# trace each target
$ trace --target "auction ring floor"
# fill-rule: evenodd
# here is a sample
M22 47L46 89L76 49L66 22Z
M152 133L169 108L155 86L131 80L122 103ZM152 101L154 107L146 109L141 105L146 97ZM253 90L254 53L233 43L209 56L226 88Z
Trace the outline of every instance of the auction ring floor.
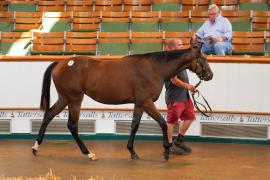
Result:
M266 179L270 177L270 145L242 144L194 142L186 142L193 150L192 154L177 156L171 156L168 162L164 160L162 154L163 150L161 141L135 141L135 149L140 158L139 160L131 160L129 153L126 148L127 141L84 141L89 149L91 149L100 159L95 162L88 160L87 156L82 155L75 141L64 140L45 140L39 149L38 156L34 157L31 152L31 148L34 143L34 140L24 140L0 139L0 176L9 177L36 177L40 175L44 175L51 170L57 176L62 177L62 179L72 179L73 176L79 179L87 179L91 177L98 177L105 180L109 179L122 180L131 179L183 179L187 180L192 179L252 179Z

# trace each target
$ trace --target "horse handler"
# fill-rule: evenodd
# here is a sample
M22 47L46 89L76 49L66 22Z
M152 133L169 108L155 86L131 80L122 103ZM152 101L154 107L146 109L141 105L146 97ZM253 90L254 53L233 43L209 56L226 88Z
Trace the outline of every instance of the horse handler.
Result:
M193 92L197 91L196 90L195 86L189 84L189 82L186 70L183 70L175 76L166 81L165 80L165 85L166 91L165 98L167 106L167 117L168 135L168 139L170 146L170 154L180 155L184 153L189 153L193 150L185 144L184 141L184 136L186 132L195 118L194 106L190 98L189 91ZM168 44L168 50L175 50L182 49L182 40L173 38L175 39L169 39ZM173 142L172 138L173 136L173 130L174 126L178 124L178 119L182 120L179 126L179 130L177 139Z

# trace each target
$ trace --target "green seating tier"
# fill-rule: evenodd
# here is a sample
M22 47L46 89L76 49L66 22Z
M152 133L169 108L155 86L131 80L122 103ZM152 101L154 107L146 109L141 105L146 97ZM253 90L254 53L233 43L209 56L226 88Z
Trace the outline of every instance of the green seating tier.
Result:
M42 54L47 55L71 55L75 54L80 55L118 55L139 54L165 50L169 38L179 38L182 40L184 48L188 48L190 40L193 36L195 32L68 32L64 32L0 32L0 53L3 55L38 55ZM259 31L255 32L245 31L233 31L233 37L232 42L233 48L232 55L259 55L270 54L270 31Z
M0 11L6 11L4 10L15 11L20 11L24 12L27 11L31 12L38 11L87 11L118 11L184 11L188 10L197 11L205 11L211 3L215 3L223 10L246 10L265 11L269 11L269 2L266 0L231 0L227 1L223 0L202 0L198 1L182 0L143 0L139 1L125 0L116 0L112 1L104 0L99 0L95 1L91 0L38 0L40 1L32 0L22 0L18 1L8 1L0 4Z
M54 54L58 55L71 54L94 55L92 54L105 55L119 55L143 53L164 50L168 37L162 32L195 32L203 23L207 18L207 8L209 3L213 2L219 5L223 9L232 10L230 11L221 11L222 15L230 20L233 31L251 32L256 31L263 33L264 37L256 37L256 42L243 39L237 40L238 37L233 40L233 45L234 49L231 54L252 54L261 55L270 53L270 45L267 32L263 31L270 31L270 14L268 1L260 0L258 2L246 0L228 1L225 5L225 1L213 0L211 1L207 0L190 2L186 0L149 0L143 1L140 7L136 4L132 4L132 0L120 1L122 0L113 1L117 4L108 4L109 2L105 0L91 1L58 0L52 1L21 0L19 1L10 1L0 5L0 29L1 33L10 32L48 33L62 33L57 40L53 38L47 41L43 40L36 40L34 36L23 38L16 36L12 38L0 37L0 46L1 54L15 55L42 54ZM112 32L117 33L121 37L114 37L113 40L106 36ZM80 33L75 37L76 32L84 33L87 38L81 37ZM184 39L185 47L188 47L188 40ZM177 36L176 37L183 39L183 36ZM15 49L20 49L17 54ZM126 33L123 38L122 33ZM153 34L158 35L153 38Z

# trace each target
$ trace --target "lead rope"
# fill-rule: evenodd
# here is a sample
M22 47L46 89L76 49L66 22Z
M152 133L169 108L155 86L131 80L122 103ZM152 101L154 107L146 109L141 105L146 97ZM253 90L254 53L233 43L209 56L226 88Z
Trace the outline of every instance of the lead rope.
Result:
M212 110L208 102L200 92L200 91L196 89L196 91L191 93L194 104L195 108L201 113L205 116L207 117L211 117L212 115ZM205 105L201 103L202 102L197 101L197 97L198 98L201 96L204 101L207 104ZM195 85L195 89L196 88L200 85L202 81L201 80ZM198 105L201 105L199 106L203 107L204 110L201 110ZM208 113L208 109L210 114L209 115L205 113ZM197 95L196 97L194 96Z

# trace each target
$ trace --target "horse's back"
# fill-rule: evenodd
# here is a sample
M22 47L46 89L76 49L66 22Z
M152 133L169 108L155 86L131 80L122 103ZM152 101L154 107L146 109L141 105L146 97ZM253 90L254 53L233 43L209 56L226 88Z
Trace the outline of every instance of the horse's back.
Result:
M76 56L61 62L56 66L53 72L53 78L58 92L65 94L86 94L96 101L107 104L117 104L130 103L138 101L138 97L142 99L145 97L158 96L162 88L162 84L156 86L157 80L151 70L151 66L148 66L150 63L139 56L127 56L118 60L98 60L85 56Z
M100 102L107 103L114 103L115 100L111 100L111 97L116 96L123 101L127 102L131 100L126 96L130 97L132 93L132 85L136 76L134 76L132 69L129 64L127 60L97 60L90 57L84 56L76 56L60 62L55 68L53 72L53 78L56 88L60 93L65 94L81 94L85 93L94 99Z
M67 59L58 63L58 64L55 68L53 73L53 77L57 79L58 78L66 76L71 79L71 76L75 76L80 79L80 75L82 75L86 77L89 76L106 76L112 78L117 78L117 76L124 76L128 74L137 66L133 66L134 62L133 63L126 58L118 60L99 60L86 56L76 56Z

